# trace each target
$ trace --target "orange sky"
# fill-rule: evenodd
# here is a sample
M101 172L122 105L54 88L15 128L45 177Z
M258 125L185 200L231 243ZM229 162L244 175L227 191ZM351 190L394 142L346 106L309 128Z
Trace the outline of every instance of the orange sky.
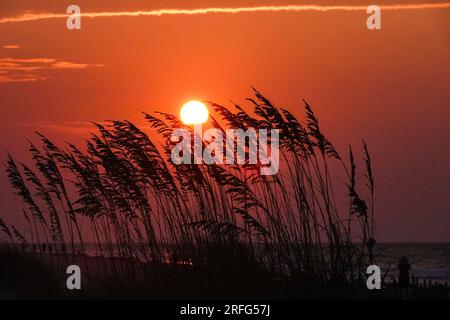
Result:
M158 110L177 113L182 103L189 99L200 99L226 103L230 100L241 102L251 94L250 85L255 86L275 102L300 116L302 112L301 98L308 100L316 111L324 129L342 151L348 141L356 144L365 138L373 153L377 183L377 228L379 241L450 241L450 145L448 141L450 134L450 9L423 9L415 10L382 11L382 30L368 31L365 23L367 15L364 11L344 12L270 12L142 17L122 17L82 19L82 30L67 31L64 19L0 24L0 148L24 158L27 147L26 139L33 136L33 131L38 130L57 140L80 141L86 122L108 119L127 119L144 124L138 110L151 111ZM83 12L128 11L173 8L236 7L266 5L301 4L338 4L330 1L169 1L74 1L47 1L3 0L0 4L0 19L22 14L27 10L37 13L47 12L63 14L69 4L78 4ZM19 202L10 196L11 190L3 174L0 178L0 210L12 215ZM367 5L362 1L339 1L344 5ZM419 3L412 1L379 1L380 5L398 3Z

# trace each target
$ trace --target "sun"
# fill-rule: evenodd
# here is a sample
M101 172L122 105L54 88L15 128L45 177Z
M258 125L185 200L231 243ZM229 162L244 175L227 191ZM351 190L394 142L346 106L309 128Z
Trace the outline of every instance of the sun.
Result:
M180 111L180 117L183 123L187 125L196 124L200 124L205 123L208 119L209 113L208 109L205 104L200 101L192 100L185 103L182 107Z

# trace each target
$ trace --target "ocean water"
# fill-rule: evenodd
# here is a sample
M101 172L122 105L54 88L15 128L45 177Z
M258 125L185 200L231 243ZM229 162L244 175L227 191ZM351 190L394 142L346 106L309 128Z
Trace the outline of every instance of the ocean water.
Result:
M440 283L450 283L450 243L377 243L374 250L375 258L375 263L380 266L383 278L387 282L391 282L398 277L398 268L397 270L398 260L402 257L407 257L411 266L411 275L421 281L425 280ZM99 252L98 247L92 243L84 243L84 249L86 254L93 257L98 256L110 256L111 252ZM113 254L118 256L117 247L114 245ZM26 251L33 251L28 246Z
M383 275L386 281L390 282L394 279L398 279L398 268L397 270L398 260L402 257L407 257L411 266L411 275L420 280L424 280L441 283L447 281L450 285L450 243L378 243L375 247L375 254L376 264L380 266Z
M401 257L407 257L411 266L411 274L415 277L422 280L430 280L433 282L443 283L446 281L450 284L450 243L382 243L375 246L375 253L376 263L380 266L382 273L386 275L388 281L393 277L397 277L397 271L398 259Z

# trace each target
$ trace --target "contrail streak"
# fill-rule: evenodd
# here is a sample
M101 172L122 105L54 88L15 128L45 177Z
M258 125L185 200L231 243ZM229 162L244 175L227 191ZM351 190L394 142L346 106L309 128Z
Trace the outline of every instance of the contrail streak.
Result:
M86 18L117 17L163 16L168 15L195 15L210 14L214 13L219 14L229 14L263 12L301 12L305 11L322 12L340 11L344 12L359 11L366 11L368 6L358 5L284 5L282 6L263 6L224 8L217 7L192 9L162 9L146 11L128 11L106 12L91 12L81 13L81 17ZM27 13L24 14L0 19L0 24L43 20L67 18L68 14L50 13ZM450 2L442 3L403 4L384 5L380 5L380 9L389 11L402 10L440 9L446 9L450 8Z

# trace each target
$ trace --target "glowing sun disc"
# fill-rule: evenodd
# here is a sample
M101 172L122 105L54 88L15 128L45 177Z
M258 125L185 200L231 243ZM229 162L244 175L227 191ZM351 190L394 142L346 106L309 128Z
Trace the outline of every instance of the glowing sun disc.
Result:
M180 113L180 117L183 123L187 125L194 124L198 124L205 123L208 119L209 112L205 104L196 100L192 100L185 103L182 107Z

